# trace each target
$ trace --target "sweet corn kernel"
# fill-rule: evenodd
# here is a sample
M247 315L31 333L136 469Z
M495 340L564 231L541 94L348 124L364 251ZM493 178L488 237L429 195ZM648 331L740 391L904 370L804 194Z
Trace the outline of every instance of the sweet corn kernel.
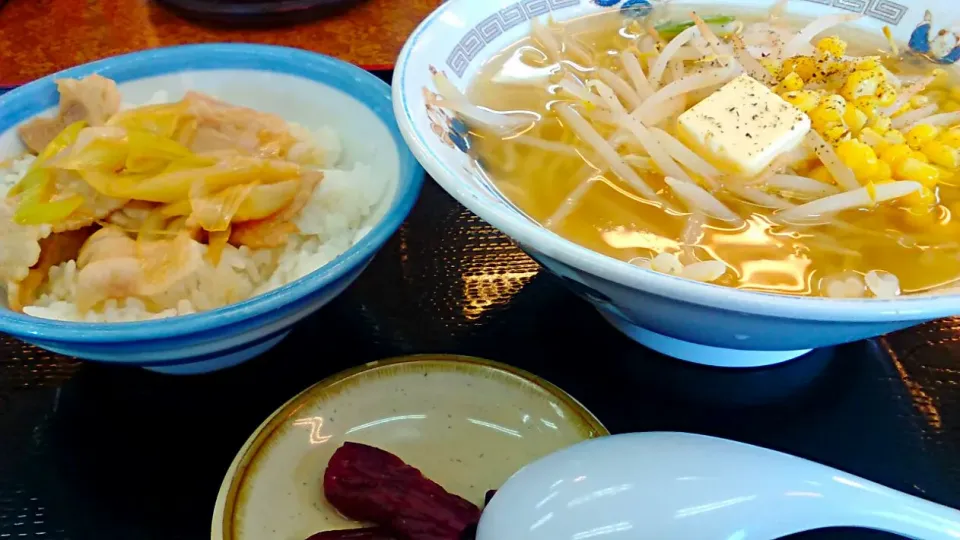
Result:
M809 112L818 106L821 100L820 95L816 92L804 90L799 90L782 93L780 97L803 112Z
M905 135L908 145L915 150L919 149L926 143L935 139L939 134L939 130L937 127L926 124L919 124L909 129Z
M919 182L925 186L930 187L934 187L937 183L939 179L939 171L936 167L918 160L913 157L908 157L892 168L896 177L905 180L911 180Z
M780 75L782 72L782 66L780 62L771 59L761 58L759 61L764 68L775 78L779 79Z
M926 204L930 207L937 204L939 198L936 189L932 188L928 188L924 186L920 190L916 192L921 201Z
M847 107L843 117L844 121L848 128L853 134L857 134L866 125L868 118L866 114L860 110L854 107Z
M852 102L855 107L866 115L868 119L873 119L879 116L879 100L874 96L861 96Z
M954 128L943 132L939 138L940 141L949 146L955 148L960 148L960 129Z
M922 146L921 150L934 164L951 169L957 168L960 164L960 157L958 157L958 150L952 148L940 141L933 140L926 143Z
M883 107L887 107L891 105L896 101L898 94L896 88L888 82L883 82L878 87L876 96L878 99L878 104Z
M797 74L792 72L786 75L776 88L775 91L779 93L802 90L805 81Z
M863 96L873 96L877 94L880 84L885 82L885 75L879 68L867 70L858 70L849 75L840 90L840 94L845 98L851 101Z
M960 110L960 102L951 99L944 101L941 107L941 112L954 112Z
M811 127L823 135L828 128L843 123L840 121L832 120L829 116L820 114L818 112L819 107L808 113L811 121Z
M929 211L937 202L938 197L934 190L923 185L921 189L906 196L901 200L918 213L924 211Z
M825 166L820 165L813 168L808 174L809 177L816 180L829 184L834 184L835 182L833 177L829 171Z
M914 230L925 230L934 225L936 220L934 211L934 205L926 202L921 190L910 194L903 198L903 202L908 205L900 215L903 224Z
M811 120L815 122L818 121L824 123L841 122L846 108L846 102L841 96L833 94L828 96L823 99L818 107L811 112Z
M879 115L872 118L870 127L879 133L884 134L891 129L892 121L889 117L883 115Z
M895 170L901 161L910 157L912 150L905 144L892 144L881 152L880 159L888 164Z
M781 73L788 73L793 72L798 74L804 81L808 81L813 77L817 70L817 63L814 58L806 56L796 56L783 61Z
M820 133L824 138L834 144L842 140L849 135L849 130L841 123L831 123Z
M855 66L857 70L869 70L879 68L881 64L879 57L872 56L870 57L864 57L857 61Z
M848 62L829 59L824 59L818 60L816 65L817 69L814 72L809 81L824 81L829 78L836 76L844 79L853 73L854 69Z
M957 169L951 169L945 168L941 166L936 166L939 172L939 179L938 184L948 184L954 187L957 183Z
M837 36L830 36L823 38L817 42L816 49L820 52L835 57L839 58L845 55L847 44Z
M877 167L878 159L876 154L870 146L856 139L848 139L839 143L836 149L837 155L847 166L851 168L859 180L864 181L875 175Z
M936 166L939 171L939 183L948 183L952 186L957 185L957 177L960 172L957 168L948 168L938 165ZM960 165L960 154L958 154L958 165Z
M891 166L885 161L879 160L877 164L877 168L875 174L875 183L880 184L891 182L893 179L893 174Z
M842 126L842 123L834 122L826 122L822 121L818 118L814 117L812 112L807 114L811 117L811 125L812 129L820 133L822 136L827 137L826 132L831 128L835 126L841 126L845 131L845 126Z

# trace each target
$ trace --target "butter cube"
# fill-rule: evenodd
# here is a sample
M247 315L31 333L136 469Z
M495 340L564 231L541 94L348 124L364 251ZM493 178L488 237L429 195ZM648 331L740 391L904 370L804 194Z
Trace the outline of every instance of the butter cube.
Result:
M800 144L810 128L810 119L806 114L781 98L757 80L747 75L742 75L725 85L702 101L682 114L678 119L681 138L706 158L720 167L749 176L757 175L778 156L795 148Z

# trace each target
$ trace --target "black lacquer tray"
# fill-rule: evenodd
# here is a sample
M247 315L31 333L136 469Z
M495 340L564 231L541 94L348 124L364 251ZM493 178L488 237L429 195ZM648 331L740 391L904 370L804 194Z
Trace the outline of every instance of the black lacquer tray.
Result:
M411 216L354 285L330 305L299 325L292 335L269 354L231 370L195 377L164 376L139 369L80 363L6 338L0 339L0 539L98 540L209 539L211 513L222 477L240 446L263 419L294 394L335 371L380 358L422 352L467 354L489 358L529 370L564 388L593 411L612 431L681 430L733 438L806 457L937 502L960 508L960 320L942 320L884 338L817 352L774 368L730 371L695 366L659 356L627 340L502 235L456 203L429 179ZM866 539L887 537L879 533L837 530L803 534L804 539Z

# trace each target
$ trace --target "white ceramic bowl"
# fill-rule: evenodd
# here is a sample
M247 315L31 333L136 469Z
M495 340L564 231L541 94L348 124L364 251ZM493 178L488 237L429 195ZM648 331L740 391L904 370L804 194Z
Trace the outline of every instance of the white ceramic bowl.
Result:
M794 297L749 292L701 283L649 271L586 249L545 229L518 210L478 170L465 149L464 123L425 102L424 89L432 89L431 69L442 70L459 89L466 89L483 64L499 51L529 33L531 19L549 16L563 20L608 9L648 10L648 0L490 0L486 2L452 0L441 6L416 29L401 53L393 80L394 107L400 128L411 149L430 175L462 204L516 240L536 260L563 279L574 292L587 299L618 329L646 346L671 356L710 365L737 367L767 365L793 358L811 349L868 338L944 316L960 314L960 299L957 295L910 297L887 300L865 299L847 300ZM931 24L923 18L927 9L932 13L933 32L955 20L947 11L952 4L944 1L864 0L793 0L788 12L807 17L846 11L865 14L856 25L877 32L889 24L896 38L918 50L926 44ZM768 10L773 0L740 0L737 8ZM673 4L717 4L717 11L730 10L730 2L674 0ZM940 59L946 65L960 55L959 47Z

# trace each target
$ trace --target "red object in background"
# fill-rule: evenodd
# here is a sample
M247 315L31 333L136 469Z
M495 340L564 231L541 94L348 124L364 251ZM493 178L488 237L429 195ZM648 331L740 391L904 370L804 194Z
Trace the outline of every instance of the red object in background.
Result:
M335 452L326 469L323 481L324 492L329 502L339 511L351 519L375 523L396 533L398 537L411 540L459 540L462 533L480 520L480 508L458 496L451 494L439 485L423 476L421 472L390 453L367 445L347 442Z

